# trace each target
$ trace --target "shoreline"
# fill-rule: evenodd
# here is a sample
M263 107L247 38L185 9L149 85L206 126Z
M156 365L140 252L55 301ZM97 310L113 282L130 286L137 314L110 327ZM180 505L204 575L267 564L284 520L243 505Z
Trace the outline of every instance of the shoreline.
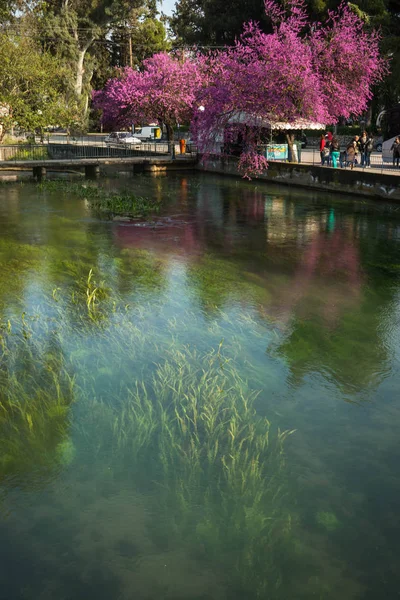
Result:
M386 200L392 202L400 202L400 170L397 174L377 172L372 169L367 171L356 169L336 169L320 165L313 165L301 163L290 163L274 161L269 163L268 171L264 174L254 177L253 181L259 181L309 189L333 192L378 200ZM201 171L220 174L238 178L243 178L237 170L237 157L222 157L218 155L213 155L204 160L200 159L196 169Z

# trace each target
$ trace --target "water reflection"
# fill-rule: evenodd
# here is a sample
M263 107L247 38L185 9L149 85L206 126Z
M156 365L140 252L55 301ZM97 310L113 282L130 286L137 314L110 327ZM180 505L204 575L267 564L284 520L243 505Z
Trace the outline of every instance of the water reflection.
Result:
M296 380L315 370L356 387L366 385L387 372L385 329L381 328L381 314L386 313L396 290L371 286L371 277L382 279L377 265L395 270L395 266L379 257L381 240L393 244L395 225L367 212L347 214L340 207L300 203L288 195L271 194L263 189L229 180L218 186L212 180L181 177L171 181L164 178L139 178L138 192L154 193L159 197L170 196L168 211L150 223L122 223L104 224L88 219L90 214L83 203L69 207L61 197L54 206L54 199L45 194L39 211L35 210L36 194L28 187L24 210L17 223L15 215L19 196L15 189L7 188L1 213L4 235L1 241L2 276L4 281L0 288L0 302L10 310L10 291L19 307L23 309L24 288L28 283L32 291L33 277L44 293L68 282L74 289L87 275L89 268L94 268L128 300L132 294L147 290L153 294L168 293L167 276L178 258L187 275L181 281L205 314L216 315L215 310L228 310L235 303L255 309L258 316L280 329L281 337L277 346L279 354L285 357ZM348 357L357 356L357 368L346 368ZM371 244L375 246L375 258L371 262Z
M195 212L183 212L172 218L161 219L149 226L117 226L116 233L118 243L124 247L150 248L155 252L184 260L189 287L205 314L215 315L217 310L226 310L234 303L255 307L261 318L276 325L283 333L276 352L287 360L293 376L292 382L299 382L306 373L316 371L340 384L356 390L370 384L377 385L388 369L388 355L380 326L381 314L390 303L392 295L373 293L369 284L368 263L363 264L363 221L370 221L369 215L347 214L335 207L318 206L315 210L283 196L273 196L257 189L245 189L239 194L235 185L212 188L206 184L195 190ZM186 180L177 193L176 205L180 205L181 194L187 202L188 184ZM371 236L371 223L365 235ZM381 225L375 222L376 232Z
M27 187L7 187L0 205L0 364L0 514L12 513L10 521L0 520L1 539L13 540L8 554L0 547L6 570L14 570L21 544L36 548L34 556L24 547L21 580L6 581L7 598L44 600L53 597L160 597L184 600L267 597L253 592L266 586L265 573L275 585L265 593L271 598L370 599L397 589L395 540L400 532L396 507L398 453L394 425L400 416L396 401L400 384L396 368L400 252L397 222L389 208L381 208L241 182L197 175L127 180L139 194L154 194L167 203L164 212L148 223L100 220L83 202ZM207 449L213 477L205 477L203 454L207 436L191 429L201 413L226 415L227 407L218 408L219 398L238 387L238 399L254 389L260 390L254 415L266 415L271 422L271 440L278 429L298 429L286 444L287 471L272 470L250 481L265 500L253 505L233 478L226 484L226 452L219 456L221 440L227 447L242 434L233 427L243 400L231 402L230 434L222 419L221 434ZM274 502L260 485L272 481L278 487ZM162 443L160 421L178 440ZM213 359L218 377L210 378L203 356ZM164 397L177 411L157 413ZM197 400L188 407L180 401L180 390ZM88 305L88 291L101 290L93 308ZM248 455L238 453L243 474ZM44 565L50 566L51 575L42 576ZM88 270L94 269L90 288Z

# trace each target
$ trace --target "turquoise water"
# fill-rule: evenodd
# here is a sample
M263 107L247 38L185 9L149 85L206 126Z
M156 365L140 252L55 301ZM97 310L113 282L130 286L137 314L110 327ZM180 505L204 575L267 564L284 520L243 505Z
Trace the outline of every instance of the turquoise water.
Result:
M316 599L367 600L399 596L398 543L400 532L398 447L400 212L397 206L370 203L344 197L195 174L153 178L121 176L101 182L110 189L126 189L163 200L163 209L153 220L128 222L96 214L84 199L29 184L2 186L0 201L0 600L125 600Z

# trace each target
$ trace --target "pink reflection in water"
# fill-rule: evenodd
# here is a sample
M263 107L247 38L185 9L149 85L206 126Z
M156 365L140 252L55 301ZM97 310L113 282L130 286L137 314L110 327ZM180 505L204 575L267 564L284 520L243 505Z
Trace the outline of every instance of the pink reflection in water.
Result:
M361 300L362 276L360 266L360 258L358 249L352 233L348 228L337 228L333 233L329 234L320 231L313 234L297 266L293 280L281 290L279 303L274 312L278 313L280 320L285 323L289 321L294 311L297 317L304 318L314 317L317 313L329 326L334 326L343 312L357 305Z
M117 244L125 248L144 248L154 250L161 254L176 255L196 254L201 247L195 231L195 224L181 220L178 218L172 218L160 219L152 223L140 223L118 224L114 231Z

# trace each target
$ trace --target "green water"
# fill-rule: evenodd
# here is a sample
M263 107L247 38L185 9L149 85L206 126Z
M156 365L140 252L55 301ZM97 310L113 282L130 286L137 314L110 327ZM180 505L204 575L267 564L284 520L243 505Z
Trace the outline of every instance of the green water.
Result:
M163 209L153 220L128 222L97 215L84 199L29 184L3 186L0 190L0 600L288 600L372 600L399 596L398 541L400 536L399 419L399 353L400 211L396 205L373 204L343 197L193 174L155 178L122 176L101 182L111 190L128 189L163 201Z

